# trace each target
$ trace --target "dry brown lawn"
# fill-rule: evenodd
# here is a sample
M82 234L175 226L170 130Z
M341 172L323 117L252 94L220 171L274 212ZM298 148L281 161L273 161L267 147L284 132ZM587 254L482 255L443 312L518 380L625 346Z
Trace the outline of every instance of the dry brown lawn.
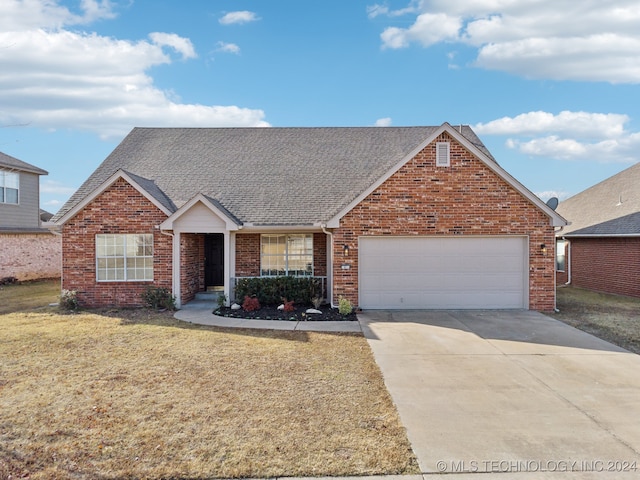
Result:
M135 311L85 312L66 316L48 309L0 314L0 477L42 479L195 478L397 474L418 473L417 463L365 338L358 335L219 329L187 325L173 319L170 313Z
M557 290L557 304L559 311L553 317L577 328L629 350L640 355L640 299L636 298L600 293L574 287L562 287Z

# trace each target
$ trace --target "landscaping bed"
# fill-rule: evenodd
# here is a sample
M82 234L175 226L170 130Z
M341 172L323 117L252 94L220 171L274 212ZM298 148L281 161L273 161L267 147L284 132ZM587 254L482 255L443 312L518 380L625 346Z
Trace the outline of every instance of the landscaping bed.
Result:
M322 313L306 313L309 307L294 307L294 310L287 312L282 310L278 310L276 306L263 306L257 310L247 311L243 309L235 310L229 307L216 308L213 312L214 315L233 318L269 320L302 321L357 321L355 312L345 315L340 314L338 309L325 305L317 309Z

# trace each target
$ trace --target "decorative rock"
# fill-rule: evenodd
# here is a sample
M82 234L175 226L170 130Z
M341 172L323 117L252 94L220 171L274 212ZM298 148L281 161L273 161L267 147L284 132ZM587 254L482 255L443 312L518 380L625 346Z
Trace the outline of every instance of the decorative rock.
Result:
M234 302L231 306L232 311L233 310L237 310L241 309L241 306L239 304L235 303Z
M282 304L278 306L277 309L278 310L282 311L283 309L284 311L284 304Z
M321 311L316 309L310 308L311 309L307 309L306 312L308 314L322 314L322 312Z

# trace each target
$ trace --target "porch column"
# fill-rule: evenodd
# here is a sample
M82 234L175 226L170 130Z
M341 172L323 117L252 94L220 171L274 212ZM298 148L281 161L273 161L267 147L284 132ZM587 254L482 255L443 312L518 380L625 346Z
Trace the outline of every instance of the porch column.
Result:
M175 300L176 307L181 309L181 247L180 249L181 241L181 235L179 231L174 233L173 238L173 262L172 289Z
M224 239L224 273L224 294L230 302L230 297L231 277L236 274L231 270L231 257L235 258L235 245L232 246L230 231L226 230L223 235ZM230 249L233 248L233 251Z

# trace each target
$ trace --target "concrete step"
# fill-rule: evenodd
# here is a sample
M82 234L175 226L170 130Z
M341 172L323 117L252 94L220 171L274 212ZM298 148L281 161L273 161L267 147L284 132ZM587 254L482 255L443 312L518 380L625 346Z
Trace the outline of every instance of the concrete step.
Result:
M217 302L219 296L223 295L223 292L213 291L208 291L206 292L200 292L196 293L195 298L197 300L216 302Z

